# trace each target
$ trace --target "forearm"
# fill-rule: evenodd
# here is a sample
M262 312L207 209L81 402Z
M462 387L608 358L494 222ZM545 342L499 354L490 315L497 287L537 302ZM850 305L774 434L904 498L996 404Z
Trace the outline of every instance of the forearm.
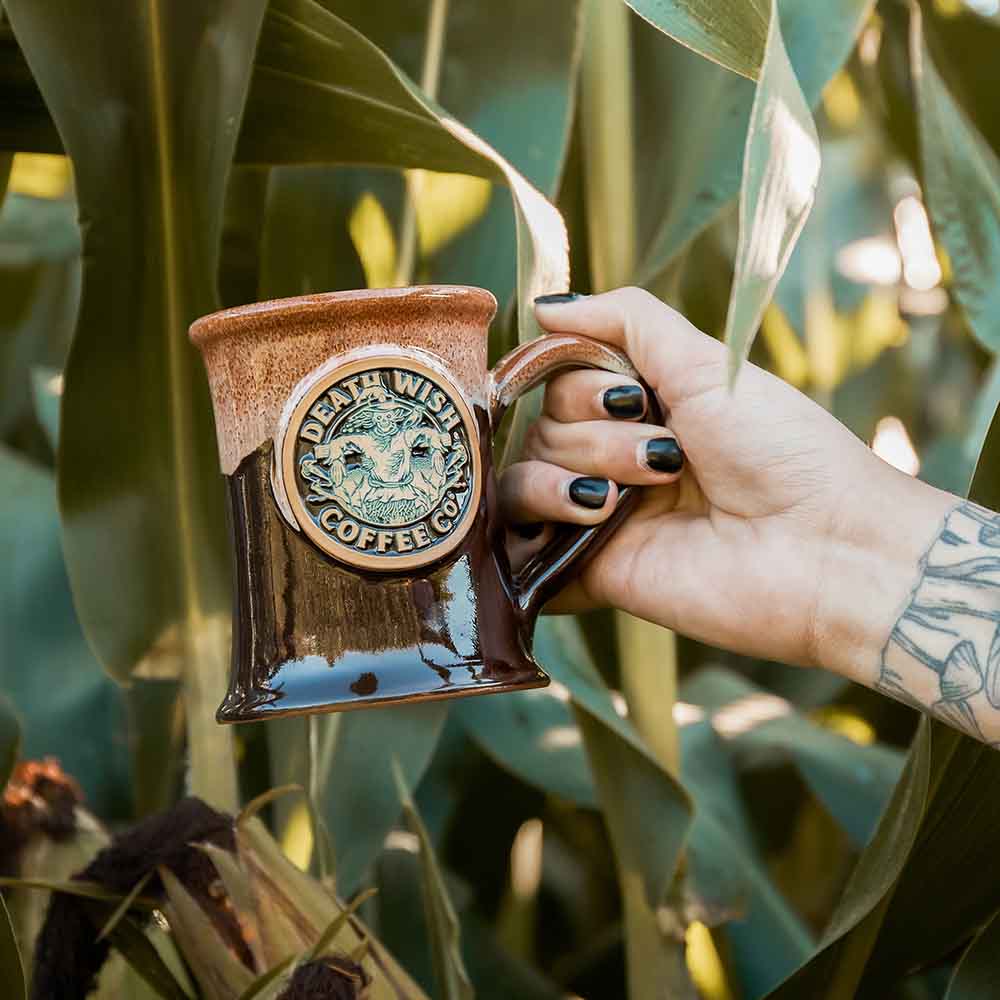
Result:
M842 538L833 551L817 614L815 654L820 664L930 713L988 743L1000 741L1000 521L997 515L880 466L865 487L865 504L850 524L841 526Z

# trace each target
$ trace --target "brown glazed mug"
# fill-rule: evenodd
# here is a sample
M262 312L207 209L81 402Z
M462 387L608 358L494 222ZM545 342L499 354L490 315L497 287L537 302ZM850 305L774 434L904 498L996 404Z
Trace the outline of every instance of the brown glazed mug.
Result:
M511 402L561 369L588 367L637 377L623 353L576 335L548 335L517 347L489 371L486 339L497 301L485 290L454 285L321 294L249 305L212 314L193 323L189 335L204 357L213 399L222 470L228 482L236 584L230 688L216 716L223 722L532 688L549 683L531 655L532 629L540 607L608 536L634 501L633 490L623 489L612 517L596 528L559 526L550 541L519 573L512 573L505 550L492 459L492 436Z

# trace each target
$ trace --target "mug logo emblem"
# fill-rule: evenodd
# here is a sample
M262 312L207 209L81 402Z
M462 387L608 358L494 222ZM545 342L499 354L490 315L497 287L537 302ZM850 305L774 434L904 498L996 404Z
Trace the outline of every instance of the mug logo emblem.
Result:
M299 527L326 553L349 564L379 571L410 568L435 561L459 545L474 517L480 492L478 437L473 417L459 390L443 375L412 359L368 359L329 371L308 386L284 428L281 452L284 491Z

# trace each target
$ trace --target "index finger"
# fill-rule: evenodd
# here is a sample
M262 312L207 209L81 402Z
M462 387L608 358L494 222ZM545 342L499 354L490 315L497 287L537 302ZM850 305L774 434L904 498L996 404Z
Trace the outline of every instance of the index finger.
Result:
M622 348L642 375L669 406L696 392L704 391L711 384L726 385L726 351L721 343L696 328L681 314L642 289L627 287L592 296L541 296L534 301L539 324L550 332L578 333Z

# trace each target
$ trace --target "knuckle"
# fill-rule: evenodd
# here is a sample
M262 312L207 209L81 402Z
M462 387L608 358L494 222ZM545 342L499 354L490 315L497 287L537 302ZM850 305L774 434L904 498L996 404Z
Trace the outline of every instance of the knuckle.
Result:
M525 430L523 442L523 454L529 457L537 455L540 453L542 446L542 432L539 427L539 419L531 423Z
M558 449L557 435L558 422L544 416L535 421L533 440L536 454L540 456L549 456Z
M547 387L548 407L550 413L566 413L570 408L572 403L573 395L564 377L553 380Z
M660 304L658 299L645 289L633 285L622 287L618 293L626 310L646 310Z

